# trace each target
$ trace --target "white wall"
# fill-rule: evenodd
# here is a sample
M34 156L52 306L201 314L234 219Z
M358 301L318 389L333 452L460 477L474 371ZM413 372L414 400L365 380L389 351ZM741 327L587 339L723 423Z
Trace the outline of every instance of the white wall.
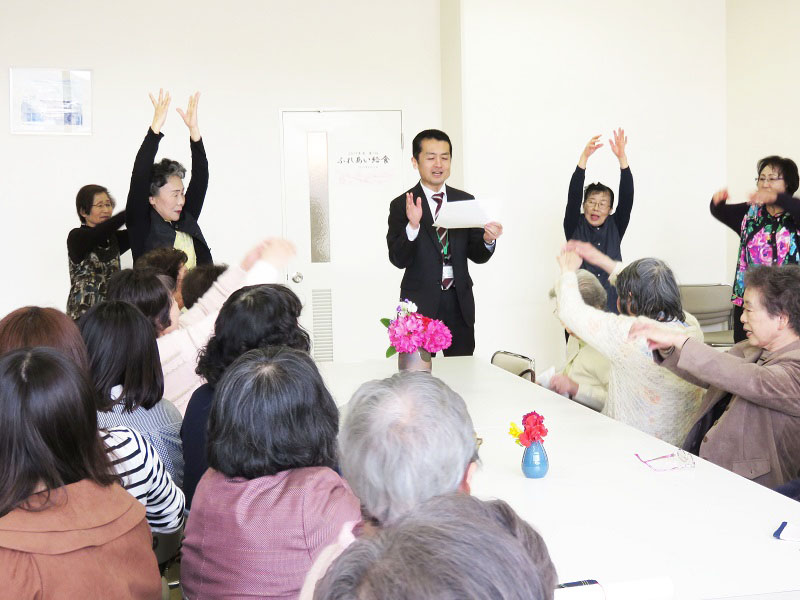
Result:
M403 3L370 0L286 2L282 0L237 0L227 3L143 0L134 4L84 0L66 5L38 0L4 0L0 5L0 166L0 253L3 269L0 315L24 304L52 305L64 309L69 286L65 240L69 229L78 225L73 196L86 183L105 184L123 205L133 159L153 115L147 92L163 86L173 93L173 110L165 126L161 155L189 162L188 134L174 107L185 103L190 92L201 89L200 124L210 162L211 180L201 224L217 261L235 262L252 240L281 230L281 158L279 140L279 110L290 108L402 109L405 139L410 140L419 129L441 125L439 4L428 0L409 0ZM8 69L11 65L93 69L94 134L90 137L9 135L8 122ZM407 185L415 180L408 153ZM374 307L376 323L388 307Z
M622 247L625 260L654 255L669 261L679 280L687 283L727 279L725 233L708 215L709 194L724 181L726 153L725 6L723 0L652 2L617 0L599 3L570 0L558 3L524 0L462 0L463 108L466 189L478 196L485 195L503 199L505 233L490 264L472 269L476 292L478 352L485 355L500 347L535 356L539 370L563 359L563 336L546 295L557 275L555 256L564 240L562 222L568 182L587 139L598 132L608 139L613 128L623 126L629 136L628 154L636 188L632 219ZM586 182L602 180L617 189L619 176L618 163L606 145L590 159Z
M729 0L727 4L727 20L728 154L727 165L729 190L733 201L746 201L748 192L755 190L756 164L761 157L776 154L791 158L800 163L800 122L797 118L797 100L800 96L800 82L796 69L800 55L797 44L797 24L800 20L800 3L792 0ZM726 282L732 282L740 238L731 231L727 237L728 241Z

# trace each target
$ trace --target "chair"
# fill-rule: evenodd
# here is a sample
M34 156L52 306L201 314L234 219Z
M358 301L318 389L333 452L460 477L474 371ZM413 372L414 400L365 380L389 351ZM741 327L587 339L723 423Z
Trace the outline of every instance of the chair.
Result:
M726 347L734 345L733 334L733 306L731 302L732 286L724 284L702 284L698 285L679 285L683 308L697 318L702 328L714 325L725 325L725 330L704 331L704 342L713 347Z
M535 361L528 357L518 354L506 351L497 351L492 356L490 363L515 375L532 382L535 380Z
M180 590L180 552L184 535L184 529L182 526L180 530L170 533L152 533L153 543L153 550L156 556L160 571L162 575L162 598L169 598L172 591L176 589Z

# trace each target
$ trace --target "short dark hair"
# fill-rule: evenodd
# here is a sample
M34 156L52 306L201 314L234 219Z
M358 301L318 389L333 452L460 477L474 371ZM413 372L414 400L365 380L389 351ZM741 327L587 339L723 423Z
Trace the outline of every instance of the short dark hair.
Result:
M171 176L177 176L182 179L185 178L186 170L180 162L165 158L159 162L154 164L151 173L150 192L150 196L157 196L161 187L163 187Z
M170 326L170 311L173 300L172 293L166 282L172 280L153 269L125 269L116 273L109 279L107 300L121 300L133 304L149 319L157 335ZM174 290L174 281L172 286Z
M227 270L228 266L224 264L201 264L189 270L184 277L181 287L182 296L185 308L189 309L208 291L221 274Z
M272 346L283 346L307 352L311 349L309 334L297 323L303 306L293 290L281 284L264 284L244 287L233 293L224 303L216 320L214 334L199 354L196 372L214 386L227 368L247 350Z
M33 306L26 306L13 311L0 320L0 354L19 348L41 346L54 348L62 352L74 361L76 365L87 373L89 372L89 361L87 351L79 330L74 321L64 313L54 308Z
M88 184L79 189L76 196L76 211L81 222L85 224L85 217L81 214L81 210L88 215L93 207L95 195L102 193L107 194L112 205L112 210L116 205L116 201L111 195L106 187L94 184Z
M452 493L427 500L390 527L381 528L370 535L362 535L335 560L315 588L314 600L376 600L380 598L412 598L422 600L445 598L543 600L552 598L557 582L557 574L543 538L503 500L483 501L464 493Z
M800 335L800 266L796 265L769 266L764 265L753 265L745 272L744 283L746 288L755 288L760 292L761 303L772 317L786 315L789 321L789 325L796 334Z
M584 188L584 195L583 199L584 203L585 203L589 196L594 193L607 193L609 196L609 210L613 208L615 196L613 190L607 186L599 182L594 182L596 183L591 183Z
M170 277L172 279L177 281L181 267L186 265L188 258L184 251L174 247L160 247L149 251L138 258L133 265L134 269L142 269L151 268Z
M620 304L623 311L631 315L648 317L655 320L666 322L674 320L684 321L686 317L682 307L682 303L678 284L670 267L662 260L655 258L643 258L633 262L622 270L618 275L615 286L617 288Z
M786 193L792 195L797 191L800 184L800 178L798 174L798 168L795 162L791 159L775 155L765 157L758 161L757 166L757 172L759 176L765 167L769 166L779 171L783 177L786 188Z
M46 507L50 492L63 486L87 479L102 485L108 485L119 480L113 471L98 431L94 389L86 373L64 354L52 348L19 348L0 357L0 465L0 517L26 502L42 484L49 493L35 504L37 509Z
M107 301L94 306L84 315L79 324L90 358L91 374L99 396L97 410L110 411L115 403L111 398L111 389L117 385L123 385L122 394L118 400L124 402L124 410L131 411L139 407L150 409L162 399L164 390L164 380L155 333L148 318L135 306L123 301Z
M415 159L419 160L420 153L422 152L422 142L427 139L432 139L440 141L444 141L448 143L450 149L450 153L452 156L452 143L448 135L443 131L436 129L428 129L422 131L415 136L412 143L412 154Z
M257 478L296 468L326 466L334 469L336 462L336 442L339 420L338 410L314 362L307 353L283 347L251 350L242 355L228 368L216 387L208 423L208 457L210 466L229 477Z

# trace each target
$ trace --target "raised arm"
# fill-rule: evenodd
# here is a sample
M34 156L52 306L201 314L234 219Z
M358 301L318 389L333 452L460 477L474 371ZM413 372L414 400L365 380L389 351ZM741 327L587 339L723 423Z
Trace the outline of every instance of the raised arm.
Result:
M629 222L633 204L634 194L634 187L633 180L626 153L627 139L623 129L614 130L614 137L609 142L612 151L619 161L620 169L620 178L618 200L617 208L614 214L614 218L621 238L624 237Z
M727 189L721 189L712 196L710 207L710 211L713 217L740 235L742 221L749 209L749 205L745 203L727 204L729 197Z
M68 253L71 260L77 263L84 259L89 252L99 243L105 240L125 223L126 212L124 210L94 227L83 227L74 229L69 233L67 241ZM120 253L125 252L120 245Z
M190 132L190 143L192 158L192 164L191 179L185 195L186 200L185 209L193 216L198 219L202 210L208 186L209 177L208 162L198 124L198 107L200 92L197 92L189 98L186 112L179 108L177 110Z
M134 162L126 205L126 220L134 259L143 253L144 242L149 232L149 225L150 203L149 205L151 175L160 140L163 136L161 129L165 121L171 99L169 94L160 89L158 99L151 94L149 96L154 108L154 114L152 122L137 154Z
M759 190L750 195L748 204L753 205L768 205L772 204L781 208L790 214L796 225L800 228L800 198L795 198L788 194L784 193L779 194L770 190Z
M570 240L573 234L582 217L581 210L585 177L585 171L589 157L598 149L602 147L602 143L598 143L601 136L597 135L589 140L579 158L578 164L571 178L568 191L568 200L563 225L566 239Z

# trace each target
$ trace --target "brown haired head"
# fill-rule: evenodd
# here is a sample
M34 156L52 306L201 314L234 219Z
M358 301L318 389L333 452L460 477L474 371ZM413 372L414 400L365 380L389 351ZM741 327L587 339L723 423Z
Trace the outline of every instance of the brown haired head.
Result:
M57 349L73 360L79 368L88 374L89 362L86 347L79 330L73 321L64 313L54 308L27 306L13 311L0 320L0 355L19 348L44 346Z

